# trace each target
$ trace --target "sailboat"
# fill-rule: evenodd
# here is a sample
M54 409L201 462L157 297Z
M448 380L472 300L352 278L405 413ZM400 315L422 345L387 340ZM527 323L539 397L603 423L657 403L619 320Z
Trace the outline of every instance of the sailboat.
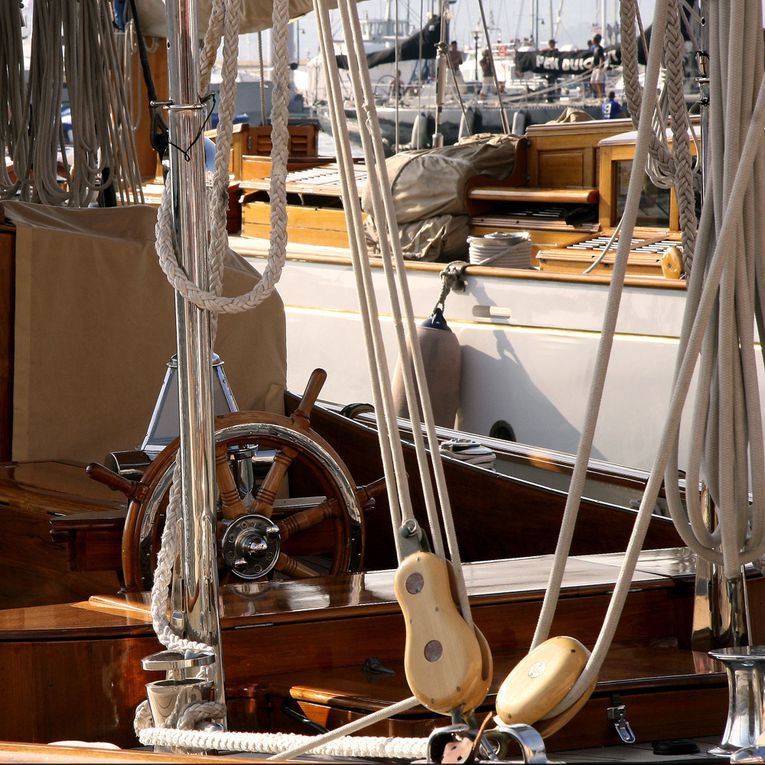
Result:
M169 675L150 685L150 706L142 705L137 722L141 742L174 749L173 759L185 758L177 749L279 751L291 757L318 741L253 734L225 734L225 722L244 722L263 731L286 722L333 727L368 710L387 740L325 740L329 756L381 756L446 762L453 751L504 758L519 741L526 761L541 761L559 729L558 748L669 737L712 734L724 725L726 690L722 671L694 665L688 637L691 620L690 558L686 550L639 554L635 539L624 556L571 558L566 574L560 569L568 550L555 556L462 566L455 560L453 584L441 556L427 551L415 519L399 524L399 571L299 582L265 582L227 587L218 600L211 526L215 519L202 501L185 521L185 535L182 578L155 581L155 592L187 607L176 614L161 597L150 609L147 595L138 593L68 605L0 612L0 660L15 700L4 719L16 736L46 741L65 733L129 746L135 741L129 720L145 689L138 659L159 647L148 624L153 616L160 626L160 637L179 650L147 656L143 668ZM275 459L253 500L267 524L240 529L235 558L273 549L265 539L275 537L275 484L299 437ZM762 531L756 513L750 518L719 512L729 591L745 583L737 572L748 553L756 553ZM213 485L215 438L200 439L193 404L183 398L190 388L211 382L209 358L196 371L181 373L181 443L206 441L208 458L198 471L187 471L181 485L207 474L198 491ZM579 636L532 639L536 647L523 658L542 593L554 591L559 574L566 585L560 592L554 629ZM720 747L728 753L757 744L750 732L759 725L761 710L736 711L750 726L730 727ZM0 747L9 758L84 758L82 750L8 743ZM192 152L198 125L191 121L183 140L173 133L173 171L183 176L185 151L202 167L201 145ZM293 433L305 435L318 386L313 380L292 417ZM171 574L174 567L172 498L166 512L164 561L160 555L156 577ZM664 470L650 476L636 540L646 531ZM622 626L597 635L601 614L613 612L612 589L626 606ZM206 335L203 316L186 312L188 295L177 304L194 331L179 333L180 343ZM745 148L757 149L762 141L765 100L759 98ZM170 9L171 29L194 30L195 18L182 3ZM597 682L586 675L590 645L596 661L606 643L612 646ZM192 91L173 95L178 105L191 112L196 71L190 67L191 82L173 82ZM459 581L472 599L478 632L452 601L463 599ZM89 757L95 761L134 756L96 745ZM492 732L478 728L471 712L499 714ZM386 479L405 506L401 464L395 479L387 468ZM655 86L663 32L659 32L648 79ZM758 582L752 580L752 627L759 622ZM577 712L592 723L568 730L560 726ZM637 156L646 151L650 120L642 120ZM573 484L585 477L587 444L574 471ZM748 170L742 169L730 197L740 201ZM223 485L229 511L246 498ZM639 198L639 174L628 192L628 208ZM194 346L186 356L179 347L179 371L195 359ZM736 530L751 531L741 559ZM422 392L424 425L433 429L426 393ZM677 477L669 467L665 489L674 494ZM750 4L749 30L760 16L759 4ZM740 641L743 634L737 610L731 627ZM354 22L353 5L342 6L350 30ZM619 269L628 255L627 236L619 249ZM719 236L723 246L732 242L730 223ZM447 720L455 724L437 727L426 740L417 735ZM340 145L348 171L350 155L347 139ZM388 444L397 461L396 427ZM687 386L688 363L676 376ZM573 689L574 704L557 709ZM403 741L390 739L403 731L416 734ZM378 164L383 146L373 133ZM675 435L670 423L663 440L671 442ZM418 354L410 339L409 346L415 368ZM208 404L198 419L213 418ZM194 47L180 45L180 59ZM227 175L228 152L219 163ZM184 195L192 208L200 198ZM541 610L551 616L548 597ZM327 6L317 4L324 22ZM626 575L615 570L624 559ZM441 461L430 452L435 471ZM386 423L395 425L386 406Z

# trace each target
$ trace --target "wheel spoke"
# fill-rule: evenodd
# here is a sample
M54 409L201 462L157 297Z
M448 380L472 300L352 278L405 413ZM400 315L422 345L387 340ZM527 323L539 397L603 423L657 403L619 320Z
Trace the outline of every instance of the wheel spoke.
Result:
M221 502L223 515L226 519L233 520L249 512L240 497L233 474L229 465L227 446L225 442L218 442L216 446L216 474Z
M275 566L276 570L292 578L300 579L320 576L322 573L314 569L303 562L293 557L281 552L278 558Z
M276 522L279 527L282 543L295 534L302 532L317 525L322 522L338 515L339 514L340 506L336 499L326 499L319 504L306 510L296 513Z
M292 462L297 455L297 451L289 446L277 451L272 464L257 493L250 511L270 518L273 512L273 505L278 491Z

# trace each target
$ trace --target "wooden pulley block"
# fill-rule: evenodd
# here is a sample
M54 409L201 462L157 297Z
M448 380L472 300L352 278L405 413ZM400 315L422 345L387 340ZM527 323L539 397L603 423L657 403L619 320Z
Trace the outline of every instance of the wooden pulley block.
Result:
M562 728L572 719L576 716L589 699L595 689L597 682L597 677L580 697L571 705L562 712L555 716L538 721L534 726L540 735L544 738L548 737Z
M427 552L416 552L404 559L399 566L394 579L394 590L406 622L405 667L407 680L412 692L422 705L438 713L447 714L459 709L464 715L474 710L484 699L492 678L492 659L488 644L478 629L467 624L455 604L448 563L434 554Z
M680 279L683 272L683 264L680 249L676 246L671 246L666 249L661 258L661 266L662 274L665 278L672 279Z
M579 710L580 699L570 708L548 721L541 722L566 696L580 676L588 660L589 652L578 640L563 635L546 640L531 651L516 665L503 682L498 691L496 701L497 716L507 725L524 724L537 726L542 736L553 732L551 722L559 721L558 729ZM584 704L594 688L594 684L584 695ZM547 732L542 734L542 724Z

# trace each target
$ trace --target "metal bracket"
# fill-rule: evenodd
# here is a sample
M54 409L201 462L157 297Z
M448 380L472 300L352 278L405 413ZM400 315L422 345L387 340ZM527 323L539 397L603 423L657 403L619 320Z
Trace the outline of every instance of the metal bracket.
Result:
M429 553L430 547L427 538L416 520L412 518L408 520L399 528L398 533L400 537L400 545L403 558L414 553L425 551Z
M613 722L616 731L621 741L627 744L632 744L636 742L636 737L630 724L626 717L626 705L620 702L619 697L614 697L612 701L612 706L608 707L607 712L608 720Z
M520 747L521 763L552 763L547 757L543 739L533 727L521 724L505 725L495 718L498 727L481 736L481 732L465 724L447 726L435 730L431 733L428 743L428 763L491 763L520 761L506 759L509 752L514 751L516 746Z

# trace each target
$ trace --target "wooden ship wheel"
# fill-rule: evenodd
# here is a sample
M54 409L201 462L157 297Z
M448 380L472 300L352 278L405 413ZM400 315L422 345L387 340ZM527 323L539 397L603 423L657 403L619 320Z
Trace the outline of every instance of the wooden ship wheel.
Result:
M314 371L298 408L288 417L257 411L233 413L216 418L216 472L219 494L217 513L218 563L222 581L251 580L265 578L302 578L358 571L363 565L364 535L364 512L384 489L383 478L365 487L357 487L341 458L327 442L310 428L310 411L327 376L323 370ZM177 438L156 457L139 482L128 482L119 477L120 487L130 498L122 542L122 562L125 590L132 591L151 589L178 445ZM90 466L88 470L95 479L110 482L102 466Z

